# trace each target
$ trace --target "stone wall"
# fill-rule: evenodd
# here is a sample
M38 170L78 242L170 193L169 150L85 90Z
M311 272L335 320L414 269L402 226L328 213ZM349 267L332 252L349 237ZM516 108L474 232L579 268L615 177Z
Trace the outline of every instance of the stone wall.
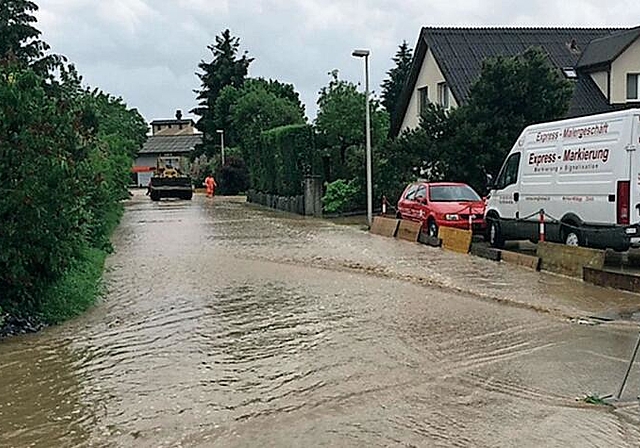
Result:
M282 196L258 192L254 190L249 190L247 196L247 201L253 203L279 210L302 215L321 217L323 216L322 205L322 178L319 176L307 176L304 181L304 194L293 196Z
M265 206L271 208L292 213L303 215L305 214L304 195L292 196L293 197L275 195L258 192L254 190L249 190L247 197L248 202Z

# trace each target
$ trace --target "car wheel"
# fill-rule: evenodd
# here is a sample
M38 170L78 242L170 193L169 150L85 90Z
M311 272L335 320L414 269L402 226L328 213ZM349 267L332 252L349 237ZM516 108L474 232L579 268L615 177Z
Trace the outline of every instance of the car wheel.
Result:
M401 220L402 218L402 216L400 212L397 212L396 215L396 219Z
M579 229L575 229L573 225L571 227L563 227L562 236L563 234L563 241L565 245L575 247L582 246L581 241Z
M438 227L435 221L433 220L429 220L427 227L428 233L429 236L435 238L438 236Z
M490 221L488 233L489 241L490 245L495 248L504 248L504 240L501 232L500 225L496 217Z

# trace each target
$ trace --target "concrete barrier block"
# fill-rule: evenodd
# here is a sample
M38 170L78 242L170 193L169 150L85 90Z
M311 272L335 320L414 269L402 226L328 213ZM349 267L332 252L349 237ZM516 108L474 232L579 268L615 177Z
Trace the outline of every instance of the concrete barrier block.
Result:
M433 247L441 247L443 241L439 238L430 236L426 233L422 232L420 232L418 236L418 242Z
M541 269L565 275L581 278L583 277L583 268L588 267L596 269L602 269L605 261L605 251L580 247L574 247L560 244L545 242L540 242L537 246L536 254L541 260Z
M389 237L395 237L399 226L400 220L382 217L380 216L375 216L372 224L370 229L370 233Z
M501 252L500 250L489 247L485 244L477 243L472 243L470 250L470 252L472 255L488 259L494 261L501 261Z
M398 229L396 235L397 238L413 242L418 242L418 236L421 232L422 224L418 222L416 222L405 220L400 220L399 222Z
M584 267L583 270L583 281L599 286L612 288L629 291L636 293L640 293L640 276L622 272L617 272L606 270Z
M540 258L534 256L522 254L515 252L507 251L503 250L501 253L501 260L507 263L513 264L534 270L539 270L540 266Z
M438 235L442 241L442 246L444 249L460 253L468 253L471 245L472 237L472 232L468 230L465 230L442 226L439 230Z

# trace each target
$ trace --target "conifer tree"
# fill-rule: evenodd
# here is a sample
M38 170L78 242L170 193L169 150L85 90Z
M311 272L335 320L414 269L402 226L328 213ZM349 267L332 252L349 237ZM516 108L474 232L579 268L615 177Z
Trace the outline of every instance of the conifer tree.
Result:
M382 89L382 104L389 114L391 119L392 127L395 122L397 104L399 99L405 82L409 75L412 61L412 50L406 41L403 41L396 54L392 59L396 65L387 72L388 78L385 79L381 85Z
M199 104L192 112L200 117L197 123L197 127L203 134L203 141L202 148L196 152L212 154L217 140L216 129L215 104L223 88L227 86L238 88L242 87L247 75L249 66L253 59L248 57L246 51L242 56L238 57L240 41L238 37L232 37L229 28L216 37L216 44L207 47L212 52L213 58L210 62L201 61L198 66L201 71L197 75L201 81L201 89L196 91Z

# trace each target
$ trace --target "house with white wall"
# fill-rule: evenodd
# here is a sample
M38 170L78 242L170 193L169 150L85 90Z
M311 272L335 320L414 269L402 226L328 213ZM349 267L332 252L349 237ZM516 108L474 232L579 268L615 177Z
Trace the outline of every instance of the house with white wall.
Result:
M419 125L421 113L429 103L437 103L447 109L457 107L466 102L471 86L479 78L484 59L499 56L517 56L532 47L542 48L548 55L550 60L566 78L576 84L567 117L575 117L640 105L640 27L632 28L449 28L425 27L421 31L414 53L414 57L411 70L398 103L397 118L392 124L392 132L395 136L405 130L415 128Z
M131 172L132 176L132 184L141 187L146 187L156 168L158 157L169 158L175 158L174 166L180 166L180 160L184 157L189 157L197 145L202 143L202 134L196 130L194 121L190 119L183 119L181 112L177 110L175 119L154 120L150 123L152 134L147 139L134 162Z

